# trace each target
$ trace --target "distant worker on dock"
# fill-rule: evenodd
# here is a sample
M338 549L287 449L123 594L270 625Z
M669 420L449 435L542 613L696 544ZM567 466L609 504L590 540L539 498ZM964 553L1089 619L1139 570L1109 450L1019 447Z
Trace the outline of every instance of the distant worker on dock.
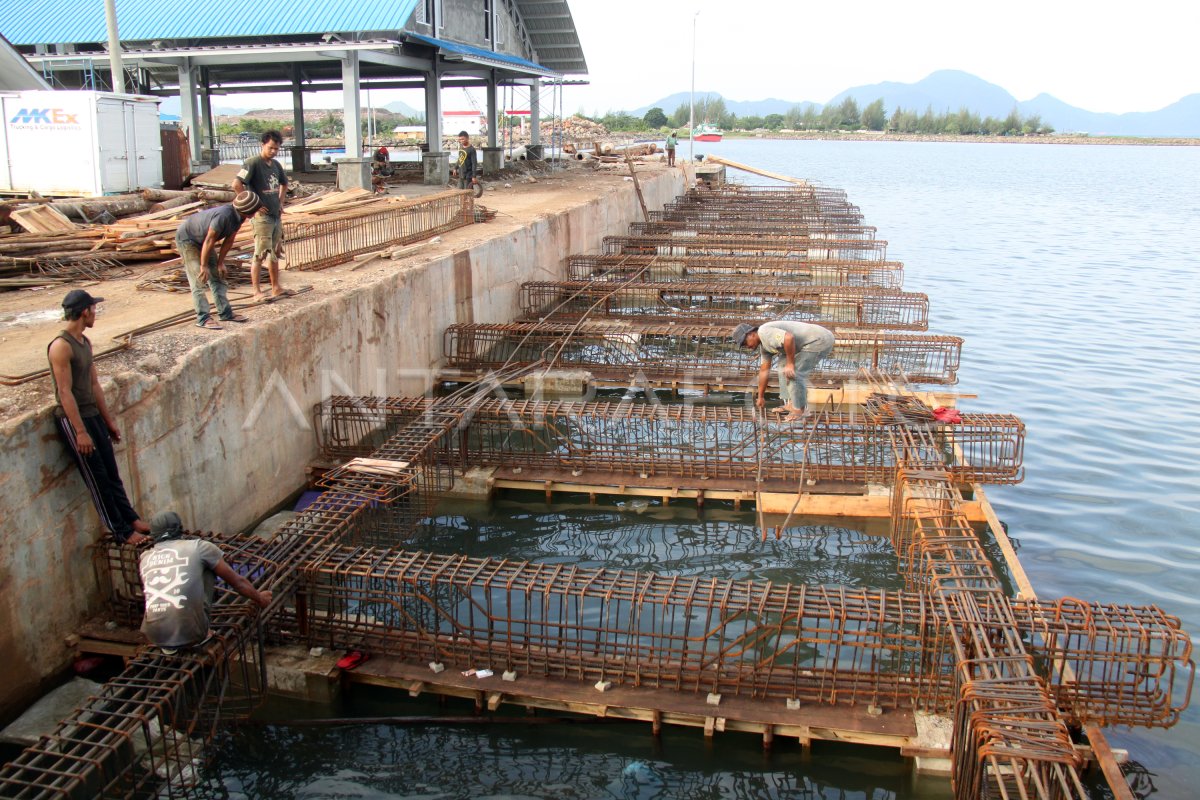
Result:
M677 131L672 131L667 137L665 141L665 148L667 160L667 167L675 167L675 156L677 144Z
M771 363L776 357L780 357L778 373L781 398L785 405L775 412L785 414L784 421L797 421L807 414L807 377L819 362L833 350L835 336L828 330L815 324L790 321L773 321L758 326L742 322L732 333L732 341L740 347L758 348L761 355L756 402L758 408L765 408L765 396Z
M97 304L104 298L95 298L81 288L67 292L62 304L67 325L48 346L48 356L57 404L55 409L56 427L90 494L101 521L118 543L138 544L146 541L150 527L144 523L129 501L115 461L113 442L120 442L120 432L107 407L93 360L92 346L84 331L95 324Z
M210 611L215 592L214 576L219 577L240 594L266 609L274 596L271 591L260 591L246 578L236 572L224 559L221 549L211 542L196 538L185 538L181 518L174 511L157 514L149 526L154 545L140 556L139 566L145 597L145 609L142 631L152 643L171 655L178 649L203 643L209 637Z
M457 177L457 188L462 189L473 188L478 182L478 175L476 150L470 143L470 136L465 130L459 132L458 139L460 147L455 167L452 171L452 175Z
M206 295L206 285L212 292L220 320L241 323L247 322L249 318L235 313L227 298L228 289L225 259L245 219L252 216L261 209L259 196L251 191L243 191L236 195L233 203L205 210L187 217L178 227L176 235L176 246L181 256L192 295L198 327L218 331L223 327L211 317L209 304Z
M270 130L262 134L260 155L246 159L242 169L234 179L232 184L235 194L248 189L258 194L265 211L255 217L252 223L254 234L254 252L251 273L251 285L256 299L261 299L260 282L260 270L264 259L267 264L272 297L278 297L284 294L279 277L279 262L284 259L283 248L282 208L287 191L288 181L282 166L275 158L282 144L282 136L278 131Z

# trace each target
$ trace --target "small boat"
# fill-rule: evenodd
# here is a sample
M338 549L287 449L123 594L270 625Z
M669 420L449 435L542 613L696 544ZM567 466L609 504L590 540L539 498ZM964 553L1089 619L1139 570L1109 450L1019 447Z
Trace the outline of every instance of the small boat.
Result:
M694 140L704 142L718 142L722 140L723 132L717 127L708 122L704 122L696 126L694 133Z

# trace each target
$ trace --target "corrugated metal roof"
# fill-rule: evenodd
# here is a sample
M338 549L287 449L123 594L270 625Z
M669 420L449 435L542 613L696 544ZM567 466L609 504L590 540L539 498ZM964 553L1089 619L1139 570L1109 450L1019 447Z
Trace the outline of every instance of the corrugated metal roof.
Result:
M118 0L116 7L120 38L124 41L274 36L336 32L400 31L420 0L357 0L339 3L327 0L127 0ZM107 42L104 3L100 0L4 0L0 5L0 33L15 45L99 42Z
M542 64L562 74L587 74L587 67L582 48L568 3L563 0L515 0L529 39Z
M459 43L435 38L410 32L405 34L406 38L422 42L439 48L442 52L468 56L474 59L496 62L522 68L523 70L545 74L554 74L554 70L528 60L515 56Z
M50 89L49 85L30 65L21 54L16 51L4 38L0 36L0 90L11 91Z

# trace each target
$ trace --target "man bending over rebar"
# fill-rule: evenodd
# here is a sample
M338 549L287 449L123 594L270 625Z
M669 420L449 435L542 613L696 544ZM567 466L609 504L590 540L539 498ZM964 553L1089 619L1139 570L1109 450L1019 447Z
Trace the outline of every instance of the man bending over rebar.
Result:
M214 576L219 577L240 594L255 602L261 608L268 608L273 592L257 590L248 579L237 573L223 558L223 553L217 545L203 539L185 538L181 519L176 512L163 512L152 518L149 535L155 544L141 555L139 566L145 597L145 611L142 630L149 640L169 656L179 649L203 643L209 636L210 612L215 590Z
M765 396L771 364L776 357L780 358L778 373L781 397L785 404L774 413L785 414L784 421L800 421L807 413L807 377L819 362L833 350L834 335L825 328L810 323L787 321L775 321L757 325L742 323L733 330L732 341L740 347L758 348L761 356L756 401L757 408L765 408Z

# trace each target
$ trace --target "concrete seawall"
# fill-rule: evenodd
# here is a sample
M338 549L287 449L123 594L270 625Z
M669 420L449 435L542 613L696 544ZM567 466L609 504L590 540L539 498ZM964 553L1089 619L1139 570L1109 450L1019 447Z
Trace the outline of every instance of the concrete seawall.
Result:
M565 255L596 250L604 235L619 234L642 217L632 183L585 198L564 190L561 209L526 223L497 228L496 235L461 249L454 244L457 232L445 236L445 253L415 267L400 263L381 277L234 330L191 350L160 375L135 371L117 373L99 363L108 401L125 436L117 455L129 495L145 517L166 509L177 510L191 529L241 530L272 509L305 481L304 468L316 454L312 406L331 394L416 394L428 389L431 373L442 361L442 331L454 322L504 322L516 317L519 285L526 280L562 278ZM13 717L66 668L72 653L64 640L100 603L89 550L102 529L82 483L63 451L52 426L52 400L0 425L0 650L6 658L6 680L0 690L0 723ZM641 177L647 207L660 208L684 190L683 172L674 170ZM156 341L151 336L137 346L153 355Z

